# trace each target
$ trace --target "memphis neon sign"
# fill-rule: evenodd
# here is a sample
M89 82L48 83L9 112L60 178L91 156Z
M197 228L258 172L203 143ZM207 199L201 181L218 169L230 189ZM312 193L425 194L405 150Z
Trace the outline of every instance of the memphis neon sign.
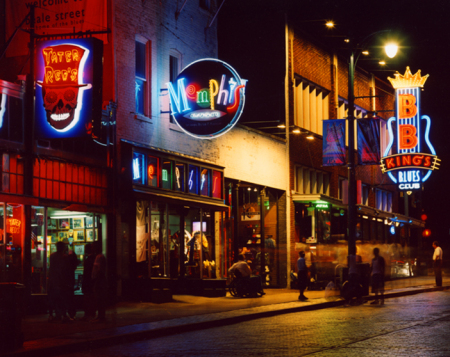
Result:
M397 184L399 189L404 190L411 190L420 189L422 185L430 176L433 170L438 169L440 160L437 156L434 148L429 139L429 135L431 123L429 116L424 115L420 116L420 94L428 75L421 77L420 70L413 76L408 66L404 75L400 75L397 71L394 78L388 78L396 91L396 111L397 117L391 117L388 121L387 126L389 134L389 142L381 162L381 168L383 173L387 172L392 181Z
M234 69L225 62L215 59L203 59L192 63L182 70L175 83L167 82L171 108L171 113L175 121L182 130L188 134L197 138L212 138L222 135L232 129L239 119L245 103L245 92L246 80L242 80Z

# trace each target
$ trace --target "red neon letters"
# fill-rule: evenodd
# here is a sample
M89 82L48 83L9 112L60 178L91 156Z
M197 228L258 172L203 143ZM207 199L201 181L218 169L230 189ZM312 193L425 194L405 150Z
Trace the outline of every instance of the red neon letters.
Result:
M399 138L399 149L412 149L417 146L418 142L418 137L417 139L416 133L417 131L415 126L408 124L401 124L403 125L399 125Z
M417 114L416 99L414 95L410 94L400 94L399 97L399 118L402 119L412 118Z

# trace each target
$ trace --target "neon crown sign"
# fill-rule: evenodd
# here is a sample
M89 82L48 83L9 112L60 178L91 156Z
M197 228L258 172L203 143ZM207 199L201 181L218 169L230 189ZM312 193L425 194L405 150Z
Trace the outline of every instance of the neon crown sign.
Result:
M246 80L242 80L235 70L225 62L215 59L201 59L190 64L178 75L175 88L173 83L167 82L171 107L171 113L175 121L184 132L197 138L213 138L224 134L233 128L242 113L245 101L245 92Z
M420 71L413 75L412 74L408 66L404 75L396 73L393 78L387 77L396 91L396 113L397 117L391 117L388 121L387 125L389 133L389 142L381 162L382 173L387 172L392 181L397 184L399 189L409 191L421 188L422 183L426 181L430 176L433 170L438 169L440 159L436 156L436 152L429 139L429 135L431 123L431 119L425 115L420 116L420 90L424 85L428 77L428 75L422 77ZM397 125L392 125L395 121Z

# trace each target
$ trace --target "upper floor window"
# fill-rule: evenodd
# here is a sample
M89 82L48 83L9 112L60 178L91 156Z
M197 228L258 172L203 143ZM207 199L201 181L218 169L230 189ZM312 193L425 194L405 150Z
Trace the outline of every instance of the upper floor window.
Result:
M329 91L300 78L296 78L295 93L295 125L296 125L309 131L322 135L323 133L322 121L329 118Z
M296 167L296 192L303 194L320 194L329 195L330 189L330 174L328 173L300 166Z
M369 191L370 187L367 185L366 184L362 184L361 187L361 204L364 205L368 206L369 204Z
M376 209L388 212L392 212L392 192L378 189L376 191L375 201Z
M137 40L135 42L135 109L135 113L148 116L150 112L150 84L149 77L150 79L149 60L149 56L150 42L145 43Z

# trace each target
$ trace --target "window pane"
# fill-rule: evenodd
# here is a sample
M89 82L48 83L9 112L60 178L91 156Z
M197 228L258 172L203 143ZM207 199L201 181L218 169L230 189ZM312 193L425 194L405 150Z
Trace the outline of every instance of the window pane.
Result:
M145 69L146 57L145 59L146 52L145 54L146 45L143 43L136 41L136 53L135 51L136 59L136 65L135 69L136 77L141 77L139 78L145 79L146 77Z
M136 78L135 81L135 100L136 106L135 110L137 114L144 114L144 83L145 82L140 79Z
M158 182L159 182L158 178L159 170L159 159L155 157L149 156L147 159L147 168L148 184L149 186L158 187Z
M162 165L161 176L161 187L167 189L171 189L171 182L172 172L171 168L172 166L172 162L168 160L164 161L163 161Z
M202 167L201 174L201 195L205 196L209 196L210 186L210 170L203 168Z
M222 197L222 187L223 185L222 172L218 171L213 171L212 184L212 197L221 199Z
M199 169L198 167L193 165L189 165L188 181L189 193L197 194L199 193L198 188L198 180Z
M174 188L177 191L185 192L185 164L177 163L175 167L175 176L174 181L175 179Z
M174 57L175 56L170 56L170 82L174 82L176 79L178 75L178 58Z

